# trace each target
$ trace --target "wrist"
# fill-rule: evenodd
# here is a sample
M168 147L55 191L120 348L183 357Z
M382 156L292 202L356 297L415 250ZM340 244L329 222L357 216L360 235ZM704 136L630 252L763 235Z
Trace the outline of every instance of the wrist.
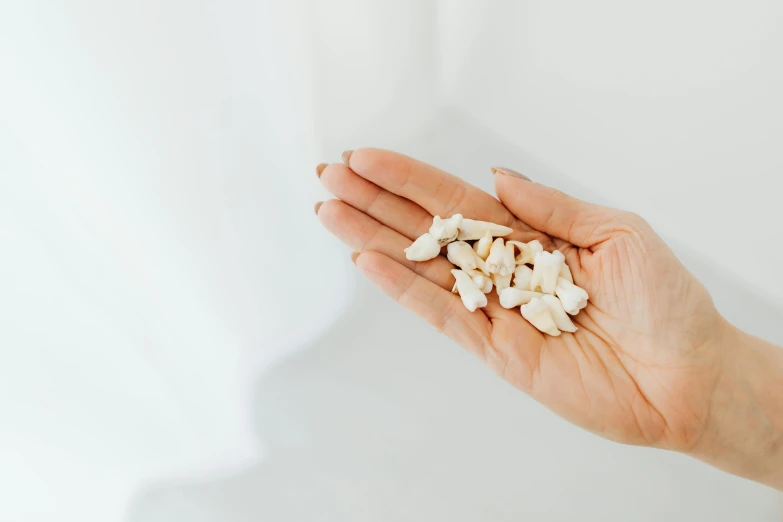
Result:
M726 471L783 490L783 349L743 332L726 322L717 336L716 343L722 354L722 366L720 375L713 392L710 411L703 434L698 443L688 454Z

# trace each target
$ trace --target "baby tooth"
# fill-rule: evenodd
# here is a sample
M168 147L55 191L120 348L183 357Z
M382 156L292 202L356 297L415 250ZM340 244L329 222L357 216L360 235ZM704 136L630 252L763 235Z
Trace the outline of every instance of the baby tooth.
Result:
M555 324L559 330L572 333L577 331L577 328L570 319L565 311L561 302L557 297L550 295L544 295L540 298L548 307Z
M456 241L447 245L447 259L453 264L461 268L474 269L478 268L475 261L476 257L475 253L470 245L463 241Z
M530 290L536 291L540 288L543 294L554 294L556 289L558 279L563 263L563 258L562 253L555 254L547 252L540 252L535 256L533 272L530 285Z
M467 273L461 270L455 269L450 272L455 276L457 289L464 306L472 313L477 309L487 305L487 297L478 287Z
M433 223L428 231L438 242L442 246L451 242L457 238L459 227L462 222L463 218L461 214L454 214L451 218L443 219L438 216L434 216Z
M505 276L512 274L515 268L514 253L514 246L504 244L503 238L496 238L492 244L486 264L489 272Z
M484 261L478 256L470 245L463 241L456 241L448 244L447 249L447 259L453 264L463 269L477 269L488 275L489 273Z
M478 256L484 260L486 260L490 252L490 249L493 242L493 238L488 230L484 236L474 243L473 247Z
M526 264L533 264L535 257L539 252L543 252L543 247L538 240L535 240L527 243L515 242L514 243L520 250L520 254L516 256L515 261L517 265Z
M522 306L521 311L522 316L532 324L536 328L540 331L553 336L559 336L561 332L557 327L551 315L549 307L539 298L533 298L529 303Z
M486 294L490 292L493 287L493 283L490 277L476 270L462 268L472 279L482 292Z
M585 308L589 297L586 291L561 277L557 279L556 294L560 300L565 311L571 315L577 315L581 309Z
M459 229L458 239L463 240L477 240L482 238L488 233L493 237L499 237L509 235L514 229L489 222L479 221L468 219L463 219Z
M440 252L440 246L435 238L427 232L415 240L412 245L404 250L407 259L414 261L425 261L437 257Z
M569 282L573 283L573 279L572 274L569 267L564 263L561 268L561 270L559 276L560 277L568 281Z
M496 274L492 274L492 278L498 293L502 292L504 290L510 287L513 274L504 275Z
M529 303L532 299L541 297L545 294L520 289L514 287L510 287L503 290L499 294L500 305L508 309L523 305Z
M520 264L522 265L517 266L514 273L513 286L523 290L529 290L532 277L533 273L533 269L524 264Z

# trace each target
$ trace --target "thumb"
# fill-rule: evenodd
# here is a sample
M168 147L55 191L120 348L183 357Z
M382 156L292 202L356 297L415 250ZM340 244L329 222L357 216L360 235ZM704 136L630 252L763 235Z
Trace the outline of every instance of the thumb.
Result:
M492 170L495 175L496 192L503 205L521 220L530 226L552 237L559 238L579 247L588 248L607 240L613 231L613 227L609 225L620 215L619 211L577 199L557 190L531 181L526 177L508 168L495 167Z

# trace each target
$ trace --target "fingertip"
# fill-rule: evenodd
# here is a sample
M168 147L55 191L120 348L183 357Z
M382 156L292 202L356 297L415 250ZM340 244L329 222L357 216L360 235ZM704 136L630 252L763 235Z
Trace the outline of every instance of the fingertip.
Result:
M315 207L316 215L321 222L327 229L332 230L334 222L339 222L340 216L343 212L342 206L340 200L330 199L330 200L318 202Z
M505 176L526 181L531 181L530 178L518 172L508 168L504 167L491 167L491 170L496 177L501 176Z

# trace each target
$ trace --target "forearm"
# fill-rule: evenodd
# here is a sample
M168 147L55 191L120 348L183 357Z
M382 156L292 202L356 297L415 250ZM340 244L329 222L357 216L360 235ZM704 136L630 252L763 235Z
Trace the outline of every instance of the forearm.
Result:
M724 352L722 376L715 387L711 410L703 437L692 451L690 455L731 473L783 490L783 349L727 325L721 342Z

